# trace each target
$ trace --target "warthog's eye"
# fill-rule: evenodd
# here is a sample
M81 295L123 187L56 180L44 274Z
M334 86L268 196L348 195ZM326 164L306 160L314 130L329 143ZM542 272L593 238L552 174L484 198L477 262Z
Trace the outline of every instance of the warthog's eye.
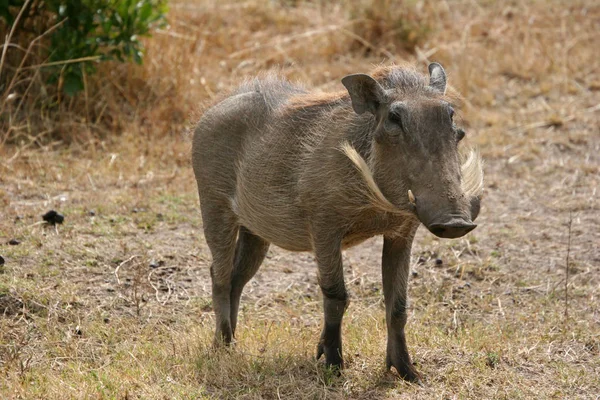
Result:
M390 137L395 137L396 141L401 134L408 134L407 123L410 117L407 106L402 102L398 101L392 103L385 118L384 125L385 129Z
M454 109L451 107L449 109L449 113L450 119L452 122L455 113Z
M403 130L402 119L399 113L390 112L389 117L389 122L391 122L396 127L401 129L402 130Z
M397 113L393 113L393 112L389 114L389 120L399 125L401 125L402 121L401 120L401 116Z

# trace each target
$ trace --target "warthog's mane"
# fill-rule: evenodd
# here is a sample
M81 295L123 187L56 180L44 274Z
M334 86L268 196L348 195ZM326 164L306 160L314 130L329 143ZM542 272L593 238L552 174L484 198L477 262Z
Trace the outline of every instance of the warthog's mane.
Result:
M433 98L437 98L453 105L461 102L460 96L453 88L449 86L445 93L441 94L432 90L429 86L428 78L417 71L414 67L406 65L393 65L389 66L381 66L377 67L368 74L380 83L384 89L392 89L407 95L414 93L425 93ZM338 106L346 104L350 104L350 96L346 90L342 90L334 92L310 92L303 89L293 94L286 102L282 111L289 114L309 108L319 108L325 110Z

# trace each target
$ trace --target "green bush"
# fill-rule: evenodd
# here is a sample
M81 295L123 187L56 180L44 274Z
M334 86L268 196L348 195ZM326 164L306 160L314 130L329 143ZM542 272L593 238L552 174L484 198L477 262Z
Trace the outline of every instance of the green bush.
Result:
M71 95L83 89L84 73L91 74L95 72L95 62L109 60L142 62L143 48L140 37L149 35L150 31L165 24L166 0L44 0L28 2L21 21L18 22L12 42L21 44L47 32L48 41L43 58L49 83L59 82L63 92ZM15 23L16 15L25 4L26 0L0 0L0 15L10 27Z

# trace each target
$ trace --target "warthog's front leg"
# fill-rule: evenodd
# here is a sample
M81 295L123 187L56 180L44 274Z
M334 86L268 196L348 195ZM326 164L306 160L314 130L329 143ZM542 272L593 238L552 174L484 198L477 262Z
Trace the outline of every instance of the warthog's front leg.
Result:
M315 241L315 253L318 265L319 275L319 283L323 294L324 308L324 326L317 351L317 359L325 353L326 365L339 368L343 368L341 329L342 318L348 303L348 298L344 282L341 251L341 240L332 240L331 237L324 238L324 242L319 242L317 237Z
M406 237L400 237L394 238L384 237L382 264L382 273L386 312L386 319L388 335L386 364L388 368L395 367L401 377L409 381L418 381L420 377L412 364L407 347L404 329L407 319L407 282L410 264L410 254L413 235Z

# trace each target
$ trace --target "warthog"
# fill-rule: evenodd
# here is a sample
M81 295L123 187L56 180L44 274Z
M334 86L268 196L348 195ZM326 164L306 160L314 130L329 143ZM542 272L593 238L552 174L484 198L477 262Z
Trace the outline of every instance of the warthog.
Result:
M342 250L377 235L383 235L382 275L387 325L387 368L394 367L403 378L414 381L420 378L409 357L404 330L407 319L407 285L411 247L416 230L421 223L436 236L447 238L462 237L477 226L473 223L478 214L483 182L480 158L475 152L459 153L459 143L466 133L452 122L454 111L446 91L446 75L441 65L429 64L429 79L411 69L394 66L377 68L371 75L356 74L343 77L342 82L347 91L317 95L272 75L248 82L206 111L197 126L193 140L193 165L198 187L206 241L212 254L211 272L213 304L216 317L215 344L230 343L235 332L241 294L244 286L256 273L271 243L288 250L314 252L318 267L319 284L324 298L324 326L317 350L317 359L324 353L327 366L343 367L341 332L342 317L349 302L342 269Z

